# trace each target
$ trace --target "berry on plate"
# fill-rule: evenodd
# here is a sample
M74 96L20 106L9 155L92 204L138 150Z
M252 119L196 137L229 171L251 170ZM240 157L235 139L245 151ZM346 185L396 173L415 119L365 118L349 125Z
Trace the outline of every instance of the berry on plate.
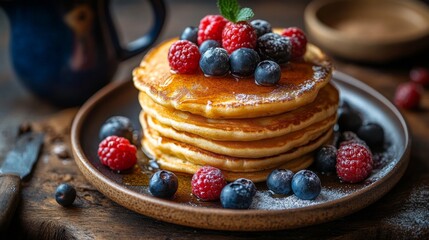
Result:
M307 40L305 33L300 29L296 27L291 27L284 29L281 34L282 35L290 38L290 39L292 46L291 58L297 58L302 57L305 53L306 52Z
M421 98L422 92L421 86L417 84L410 82L406 82L408 83L403 83L398 86L395 93L394 100L395 105L402 108L407 109L415 109L419 107Z
M199 47L199 50L202 56L209 48L211 48L221 47L221 45L218 41L214 40L208 40L204 41Z
M331 145L324 145L317 151L315 157L315 161L314 163L316 168L320 171L326 173L335 172L336 168L335 169L336 163L336 154L337 150L335 146Z
M252 203L253 197L251 189L243 183L234 181L236 182L234 182L230 183L223 188L220 195L220 200L221 204L224 208L235 209L248 209Z
M258 19L256 20L252 20L250 23L250 24L254 29L257 36L258 37L259 37L267 33L273 32L272 31L272 27L270 23L264 20Z
M236 50L231 54L229 59L230 61L231 72L234 76L243 77L249 76L253 75L256 68L260 60L259 56L255 50L247 48L241 48Z
M202 44L205 41L210 39L211 40L215 40L219 42L223 41L222 40L222 33L223 29L228 21L223 17L219 15L208 15L206 16L200 20L200 23L198 29L198 45Z
M337 174L340 179L345 182L351 183L355 183L360 182L364 180L371 174L373 167L373 162L372 155L369 149L365 146L358 143L342 144L337 151L337 161L336 168Z
M65 207L72 205L76 197L76 191L73 186L69 185L71 184L64 183L62 184L61 184L56 188L55 197L56 202L61 205Z
M198 28L196 27L190 26L185 28L180 37L180 40L187 40L195 44L199 43L197 42L198 32Z
M339 141L339 146L340 146L352 143L356 143L361 144L367 147L367 146L366 142L358 137L357 134L351 131L344 131L343 133L342 131Z
M173 173L169 171L163 170L159 170L151 176L149 183L149 190L152 195L156 197L163 198L169 198L173 197L176 192L178 188L178 180L177 176Z
M368 123L364 125L363 125L359 128L357 132L357 136L361 139L372 149L382 147L384 142L384 132L383 128L380 124L374 123Z
M197 46L193 43L187 40L179 40L171 45L169 50L168 57L170 67L174 72L181 73L194 73L198 69L199 65L198 65L201 55Z
M267 33L257 39L256 49L259 54L263 60L271 60L277 62L278 64L282 64L288 62L291 58L292 45L289 38L280 35L275 33Z
M419 84L424 87L429 86L429 68L417 67L410 70L410 78L412 82Z
M292 190L296 197L303 200L312 200L316 198L320 193L321 191L321 182L319 177L313 172L309 170L302 170L298 172L293 176L293 177L291 185L292 186Z
M286 195L290 193L291 193L291 182L294 175L294 174L291 170L285 169L274 169L268 176L266 182L268 189L275 193L276 194Z
M137 160L136 154L137 150L135 146L131 144L128 140L122 137L114 136L110 136L106 138L99 144L98 153L99 158L102 164L108 166L110 169L119 171L128 169L132 167L136 164Z
M244 178L240 178L236 180L233 182L237 182L243 184L246 188L250 188L249 189L253 198L254 194L255 195L257 190L255 184L251 180Z
M356 132L362 124L363 122L362 118L358 112L352 109L351 110L347 110L341 111L337 121L340 131L349 131Z
M265 86L270 86L274 85L278 83L281 77L281 69L280 67L276 62L268 60L264 60L258 64L255 70L254 76L256 84L258 85Z
M219 199L222 189L226 185L226 181L220 169L214 167L208 166L204 166L197 171L193 176L191 182L192 189L192 193L199 199L203 201L214 201Z
M229 60L229 56L226 50L222 48L209 48L203 55L200 60L199 64L201 69L205 75L210 76L222 76L228 73L229 71L230 65Z
M104 122L104 123L100 129L99 135L99 139L102 140L109 136L113 135L123 137L127 139L131 142L135 141L133 140L134 135L134 129L133 127L130 119L126 117L122 116L112 116Z

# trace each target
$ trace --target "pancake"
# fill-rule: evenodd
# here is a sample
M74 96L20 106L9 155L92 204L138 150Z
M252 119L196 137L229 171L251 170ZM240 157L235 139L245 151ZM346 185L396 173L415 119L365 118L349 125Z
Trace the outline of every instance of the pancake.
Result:
M257 158L241 158L218 154L181 142L165 137L161 137L156 131L145 126L144 131L145 136L142 140L142 145L145 151L147 151L157 160L163 159L165 155L169 155L197 165L208 165L232 172L252 172L275 167L283 164L296 158L300 157L313 151L319 147L330 139L333 131L329 130L321 135L320 137L311 141L305 145L294 148L284 153L272 156Z
M156 103L142 91L139 95L139 102L146 113L164 125L169 126L179 131L195 134L207 139L223 141L233 141L239 139L242 141L251 141L270 138L277 137L302 129L336 114L339 100L339 94L337 89L332 84L328 84L322 88L314 101L295 110L278 115L258 118L236 119L210 119L197 115L162 106Z
M324 120L315 123L306 128L281 136L273 138L251 141L218 141L206 139L194 134L178 131L170 127L164 125L146 114L142 111L140 116L140 120L143 126L157 131L160 136L170 138L214 153L236 157L255 158L276 155L286 152L292 148L304 145L320 136L334 125L336 121L336 115L331 116Z
M139 67L133 69L133 80L136 88L148 95L153 101L163 106L213 119L226 118L251 118L275 115L296 109L314 101L320 89L330 81L332 74L332 65L325 55L316 47L310 44L307 45L307 51L303 59L293 60L282 66L281 80L274 86L259 86L255 83L253 78L243 79L238 79L229 74L222 77L207 77L200 71L194 74L175 74L171 72L167 57L170 45L178 39L170 39L151 49L143 59Z

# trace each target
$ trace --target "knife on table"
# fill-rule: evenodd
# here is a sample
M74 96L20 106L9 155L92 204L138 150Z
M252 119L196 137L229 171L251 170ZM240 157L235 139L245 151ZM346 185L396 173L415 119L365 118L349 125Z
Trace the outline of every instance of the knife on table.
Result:
M18 204L21 180L30 173L34 164L38 158L40 150L43 144L44 136L42 133L29 132L20 136L16 142L14 148L8 152L4 161L0 168L0 232L5 231L6 230Z

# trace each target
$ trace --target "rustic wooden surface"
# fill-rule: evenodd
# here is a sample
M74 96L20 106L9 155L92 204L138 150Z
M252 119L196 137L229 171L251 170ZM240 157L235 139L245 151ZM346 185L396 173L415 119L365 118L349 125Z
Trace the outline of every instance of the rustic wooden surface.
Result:
M26 90L22 88L12 70L7 48L9 27L5 16L0 10L0 160L4 157L7 151L11 146L21 124L25 123L23 129L30 127L34 130L46 132L45 146L38 162L31 176L22 182L21 200L8 232L4 234L0 238L27 239L184 239L267 239L268 237L280 239L288 238L311 239L338 238L355 239L372 238L391 239L429 239L429 161L428 157L429 135L429 90L425 89L421 108L416 111L402 111L410 127L412 139L411 161L405 175L397 185L384 197L364 210L329 223L294 230L256 233L211 231L179 226L162 222L137 214L118 205L105 197L86 181L77 168L72 158L69 136L72 119L78 109L59 109L33 98ZM336 69L349 74L372 86L388 98L392 99L397 85L408 80L408 72L412 66L429 63L428 51L421 55L384 65L365 65L335 59ZM169 18L162 39L176 35L186 26L195 24L204 15L216 12L213 2L192 1L188 0L177 1L169 0ZM249 5L254 9L258 18L268 19L276 26L294 25L303 27L302 14L307 1L248 1ZM137 37L142 31L136 22L148 20L143 15L146 4L142 1L127 1L122 4L118 1L113 4L125 41ZM72 208L63 208L55 202L54 195L55 189L61 182L68 182L75 186L78 196ZM129 79L131 69L139 62L142 55L122 64L115 80Z

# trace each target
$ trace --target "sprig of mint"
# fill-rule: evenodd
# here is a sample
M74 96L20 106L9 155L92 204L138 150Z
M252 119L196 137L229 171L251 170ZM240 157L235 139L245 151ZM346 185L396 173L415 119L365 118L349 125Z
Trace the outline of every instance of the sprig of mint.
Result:
M218 0L217 5L220 12L223 17L232 22L237 23L237 22L250 20L254 15L252 9L248 8L241 8L239 5L237 0Z

